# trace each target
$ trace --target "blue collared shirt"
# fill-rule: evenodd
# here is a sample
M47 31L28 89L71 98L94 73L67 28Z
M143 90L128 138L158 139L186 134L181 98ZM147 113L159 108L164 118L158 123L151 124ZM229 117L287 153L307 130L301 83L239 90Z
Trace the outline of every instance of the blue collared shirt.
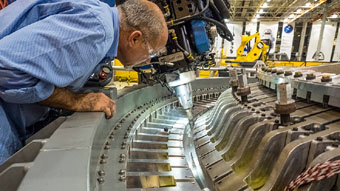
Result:
M119 16L117 8L110 7L105 3L95 0L17 0L2 10L0 12L0 107L4 108L7 116L0 115L0 121L9 119L19 131L26 131L22 129L40 120L46 113L48 108L35 104L49 97L53 92L55 86L68 88L74 91L79 90L87 81L100 61L107 57L113 58L117 56L117 52L119 36Z

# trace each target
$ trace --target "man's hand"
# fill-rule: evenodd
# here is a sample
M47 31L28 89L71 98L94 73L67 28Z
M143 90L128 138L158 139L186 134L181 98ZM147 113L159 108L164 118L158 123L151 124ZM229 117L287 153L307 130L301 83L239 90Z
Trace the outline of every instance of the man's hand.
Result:
M59 108L75 111L100 111L105 113L107 119L111 118L114 116L116 108L115 102L103 93L98 93L80 94L74 93L64 88L56 87L53 93L50 97L45 100L40 102L40 104L50 107Z
M105 95L104 93L89 93L84 96L80 102L81 103L76 105L75 111L101 111L105 113L107 119L111 118L113 117L115 113L116 107L114 100L113 100Z

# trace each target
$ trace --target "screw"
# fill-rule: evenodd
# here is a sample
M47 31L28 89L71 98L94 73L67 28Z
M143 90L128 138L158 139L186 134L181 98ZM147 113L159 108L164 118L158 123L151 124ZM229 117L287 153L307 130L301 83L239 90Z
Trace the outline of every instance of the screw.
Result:
M106 150L110 149L110 145L105 145L104 148Z
M108 155L106 154L102 154L101 157L101 159L107 159L108 157Z
M322 77L321 81L324 82L328 82L332 81L331 75L329 74L323 74Z
M292 72L290 71L286 71L284 75L287 76L291 76L292 74Z
M295 72L294 77L295 78L302 77L303 76L302 72Z
M121 169L119 172L120 175L124 175L126 172L126 170L125 169Z
M121 181L125 181L126 180L126 176L125 175L121 175L119 179Z
M277 70L276 74L279 75L284 73L284 71L282 70Z
M311 80L315 79L315 75L312 73L308 73L306 77L306 80Z
M105 182L104 178L100 177L98 179L97 177L97 181L100 183L98 184L101 184Z
M104 170L100 170L99 172L98 170L98 175L101 176L105 176L105 171Z
M125 162L125 158L120 158L119 163L124 163Z

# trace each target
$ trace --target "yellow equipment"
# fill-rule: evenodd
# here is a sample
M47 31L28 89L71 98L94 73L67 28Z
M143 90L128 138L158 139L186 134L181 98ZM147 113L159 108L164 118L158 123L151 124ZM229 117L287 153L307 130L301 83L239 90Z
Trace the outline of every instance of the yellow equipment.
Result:
M262 61L265 62L266 60L267 55L267 51L269 48L269 46L264 43L260 38L260 34L258 32L250 36L246 35L242 35L242 37L241 44L237 50L237 56L235 60L235 61L242 62L252 62L257 61L262 52ZM242 55L246 46L254 37L255 39L255 43L253 47L249 53L245 56Z

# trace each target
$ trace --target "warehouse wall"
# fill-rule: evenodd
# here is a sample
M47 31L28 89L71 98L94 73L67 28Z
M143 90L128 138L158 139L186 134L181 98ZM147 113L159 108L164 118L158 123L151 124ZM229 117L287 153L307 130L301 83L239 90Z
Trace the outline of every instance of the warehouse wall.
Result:
M333 22L326 22L325 30L324 31L322 43L321 47L321 51L324 55L324 60L319 60L321 61L330 62L331 60L332 51L335 35L337 23ZM314 61L313 57L316 52L321 28L321 21L313 23L310 42L308 46L307 59L305 60L310 61Z
M276 44L278 33L279 27L279 22L249 22L245 23L237 22L227 22L228 27L233 34L235 39L233 43L226 41L224 46L228 58L236 58L236 51L239 46L241 42L242 31L249 32L251 35L259 31L262 39L265 29L271 29ZM336 29L338 25L336 22L327 22L324 33L322 46L321 51L325 56L324 62L336 61L340 61L340 29L338 33L337 38L335 38ZM283 53L287 54L289 59L291 59L291 54L293 50L293 45L295 50L298 50L299 43L295 43L293 44L294 34L297 34L294 30L290 33L286 33L284 30L287 25L288 24L284 23L283 24L281 35L281 43L279 40L277 45L281 48L276 49L277 53ZM312 30L306 35L310 36L308 45L306 44L308 48L304 53L307 54L306 61L314 61L313 55L316 51L319 38L320 31L321 25L321 21L312 24ZM217 47L221 47L222 38L218 37L217 40L220 45ZM337 41L335 50L332 59L332 54L335 41ZM275 52L274 46L271 50L271 54ZM295 23L292 23L293 27L295 28ZM253 40L251 44L253 47ZM282 26L281 22L280 26Z
M336 45L333 57L333 61L335 61L340 62L340 27L339 25L338 31Z

